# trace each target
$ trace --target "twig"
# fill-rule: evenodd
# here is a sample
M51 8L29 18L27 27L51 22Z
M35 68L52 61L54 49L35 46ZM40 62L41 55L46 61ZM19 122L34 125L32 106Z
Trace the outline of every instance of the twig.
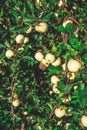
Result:
M52 117L54 111L58 106L59 105L55 105L50 113L48 118L45 124L47 124Z
M70 19L76 24L79 26L81 26L81 24L74 18L72 17L68 18ZM86 29L82 30L87 34L87 30Z
M71 20L76 24L79 26L81 25L75 18L71 17Z
M11 100L12 98L11 102L12 100L11 105L11 112L14 117L14 109L12 104L13 100L13 91L14 87L13 89L14 85L14 73L12 76L11 86L10 84L11 88Z
M67 44L67 40L68 34L64 33L63 35L62 33L63 43L66 44ZM67 80L67 71L68 73L67 64L67 58L65 61L65 77Z
M13 125L12 126L14 130L15 122L15 117L13 104L14 96L14 90L15 78L15 74L13 72L12 76L11 85L10 83L11 91L11 112L13 119ZM14 50L14 53L16 53L16 51L18 48L19 47L17 43ZM13 68L15 68L15 61L14 59L12 64Z

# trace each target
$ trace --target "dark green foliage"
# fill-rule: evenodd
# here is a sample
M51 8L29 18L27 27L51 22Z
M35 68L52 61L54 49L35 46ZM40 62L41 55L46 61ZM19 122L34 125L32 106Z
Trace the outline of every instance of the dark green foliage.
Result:
M81 121L81 116L87 114L87 54L87 1L85 0L66 0L60 8L57 0L40 0L41 3L36 2L35 0L0 0L0 130L40 130L40 126L42 130L87 130L82 126ZM48 52L54 54L56 58L59 57L61 58L61 65L56 67L51 64L43 70L40 67L39 62L35 58L35 53L40 49L45 56ZM68 60L73 58L74 59L80 60L82 66L80 70L76 74L75 79L71 80L67 77L72 73L67 71L63 72L62 65ZM57 88L61 93L56 94L53 90L53 86L51 82L51 76L56 74L60 79ZM34 27L40 22L46 22L48 25L48 31L44 33L37 32ZM17 45L15 38L18 34L22 34L31 40L26 44ZM66 110L66 115L61 118L56 118L54 111L55 106L60 108L60 106ZM11 49L16 54L10 59L6 59L6 50ZM20 100L20 104L17 108L12 106L12 102L13 98L16 99L16 98ZM71 16L74 20L73 23L69 23L63 28L63 22L67 19L71 19ZM31 25L32 27L32 32L28 34L26 32ZM67 102L64 101L70 96L71 100ZM67 35L67 44L65 39L63 38ZM78 86L78 88L74 90L74 86ZM70 123L70 126L66 127L67 123ZM60 125L58 125L58 121L61 121ZM78 30L76 34L77 28ZM19 48L23 48L19 50Z

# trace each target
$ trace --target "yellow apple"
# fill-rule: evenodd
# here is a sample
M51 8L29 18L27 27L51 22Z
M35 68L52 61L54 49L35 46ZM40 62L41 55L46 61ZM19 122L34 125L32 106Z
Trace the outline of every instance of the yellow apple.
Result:
M46 59L42 59L41 63L42 62L47 68L49 65L49 64Z
M42 6L41 1L42 0L36 0L35 2L38 7Z
M58 2L58 6L61 7L63 4L63 0L61 0Z
M77 72L81 67L81 63L79 61L72 59L70 61L69 59L67 66L69 71L72 72Z
M71 20L67 20L63 22L63 27L67 27L65 26L69 23L73 23L72 22Z
M20 103L19 99L17 99L13 101L12 104L14 107L18 107L20 104Z
M53 54L49 53L47 54L46 54L45 58L48 63L51 63L55 61L55 56Z
M28 115L28 113L29 112L25 111L24 110L23 115L27 116L25 115Z
M60 108L56 108L55 111L55 115L60 118L64 116L65 114L65 109Z
M24 41L24 35L20 34L18 34L15 39L17 44L22 44Z
M48 23L43 22L39 23L39 24L35 26L35 30L38 32L45 33L48 29L48 25L46 24Z
M60 80L56 75L55 75L54 74L51 78L51 83L55 84L56 86L57 84Z
M25 48L21 47L17 49L20 51L22 50L23 52L24 49Z
M44 57L44 56L41 52L37 52L35 55L35 59L38 61L42 61Z
M62 120L59 120L57 123L58 126L62 124Z
M75 91L78 87L79 86L77 86L72 87L74 88Z
M31 33L33 29L31 25L29 28L29 29L26 30L27 35L28 34Z
M66 66L65 62L62 66L63 72L64 70L65 72Z
M30 41L28 37L25 37L24 40L24 44L28 43Z
M70 73L70 75L68 75L69 79L71 80L75 79L76 75L75 73Z
M13 51L9 49L9 50L6 51L5 56L9 59L10 59L14 56L14 52Z
M83 115L81 118L81 122L84 127L87 127L87 115Z
M55 84L52 89L55 94L59 94L60 92L57 88L57 86Z
M59 66L61 64L61 60L59 56L52 64L54 66Z
M51 89L49 92L49 95L52 95L53 91Z

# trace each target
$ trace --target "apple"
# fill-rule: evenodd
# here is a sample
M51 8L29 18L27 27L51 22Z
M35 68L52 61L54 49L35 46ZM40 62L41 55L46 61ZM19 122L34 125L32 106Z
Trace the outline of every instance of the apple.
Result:
M25 48L21 47L17 49L20 51L22 50L23 52L24 49Z
M55 56L53 54L49 53L47 54L46 54L45 58L48 63L51 63L55 61Z
M71 125L71 123L66 123L65 125L65 129L68 130L69 130L69 129Z
M35 59L38 61L42 61L44 57L44 56L41 52L37 52L35 55Z
M59 94L60 92L57 88L57 86L55 84L52 89L55 94Z
M49 95L52 95L53 91L51 89L49 92Z
M35 126L39 129L37 130L42 130L41 125L40 123L36 123L36 125Z
M31 25L26 31L27 34L31 33L33 29Z
M43 22L39 23L39 24L35 26L35 30L38 32L44 33L47 32L48 28L48 27L47 23Z
M17 99L18 97L18 96L15 92L13 96L13 97Z
M56 108L55 110L55 114L57 118L58 116L60 118L64 116L65 114L65 109L60 108Z
M12 104L14 107L18 107L20 104L20 103L19 99L17 99L13 101Z
M65 62L62 66L63 72L64 70L65 72L66 66Z
M30 41L28 37L25 37L24 40L24 44L28 43Z
M69 71L72 72L77 72L81 67L81 63L79 61L72 59L71 58L68 62L67 66Z
M24 37L25 39L24 35L20 34L18 34L15 39L17 44L22 44L24 41Z
M6 51L5 56L9 59L10 59L14 56L14 52L13 51L9 49L9 50Z
M61 0L58 2L58 6L61 7L63 4L63 0Z
M70 73L72 74L68 75L69 79L71 80L75 79L76 75L75 73Z
M74 9L72 10L76 10L77 8L77 6L75 4L72 8Z
M87 127L87 115L83 115L81 118L81 122L84 127Z
M25 111L24 110L23 115L27 116L25 115L28 115L28 113L29 112Z
M78 38L78 33L76 33L78 32L74 33L77 38Z
M74 88L75 91L78 87L79 86L77 86L72 87Z
M59 56L52 64L54 66L59 66L61 64L61 60Z
M46 59L42 59L41 63L42 62L47 68L49 65L49 64Z
M63 103L67 103L67 102L71 101L71 96L69 95L68 97L63 99L63 101L62 99Z
M63 27L67 27L65 26L69 23L73 23L72 22L71 20L67 20L63 22Z
M62 124L62 120L59 120L57 123L58 126Z
M41 1L42 0L36 0L35 3L36 1L36 5L40 6L38 7L42 6Z
M55 84L56 86L57 84L60 80L56 75L55 75L54 74L51 78L51 83Z

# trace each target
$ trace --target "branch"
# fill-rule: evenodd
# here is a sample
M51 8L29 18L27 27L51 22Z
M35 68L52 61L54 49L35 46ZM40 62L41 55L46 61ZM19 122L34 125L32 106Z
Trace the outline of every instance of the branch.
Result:
M63 43L66 44L67 44L67 40L68 34L64 33L63 35L62 33ZM68 73L67 64L67 58L65 61L65 77L67 80L67 71Z
M75 18L71 17L69 19L73 21L73 22L79 26L81 26L81 25ZM86 29L82 30L87 34L87 30Z
M48 118L45 124L47 124L52 117L54 111L58 106L59 105L55 105L50 113Z

